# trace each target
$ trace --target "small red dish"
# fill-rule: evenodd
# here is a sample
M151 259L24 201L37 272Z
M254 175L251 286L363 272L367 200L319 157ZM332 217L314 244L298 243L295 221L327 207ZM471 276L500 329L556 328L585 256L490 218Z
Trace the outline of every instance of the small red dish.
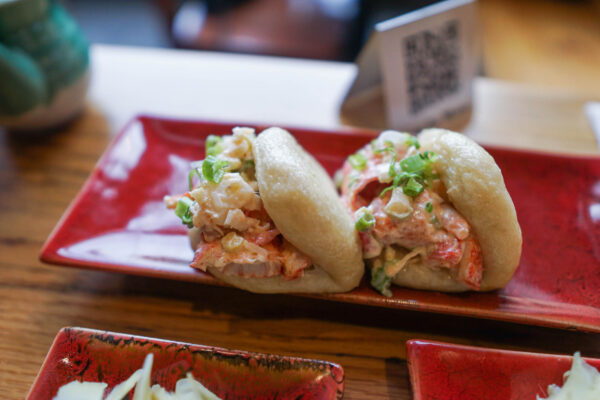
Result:
M77 328L63 328L57 335L26 400L50 400L55 396L60 386L75 380L107 383L109 390L129 377L133 372L142 367L145 358L148 353L153 353L152 384L157 383L170 391L174 390L176 382L189 372L208 389L223 399L299 399L330 400L343 398L344 374L342 366L329 362L247 352L148 338L124 334Z
M572 356L544 354L482 348L419 340L409 340L407 344L407 359L414 400L481 400L535 400L537 395L547 397L547 387L551 384L563 385L563 374L571 368ZM600 368L600 360L585 358L586 362L596 368Z
M366 281L350 293L313 296L329 300L484 318L561 328L600 332L600 181L600 158L555 155L488 147L503 172L507 187L514 201L523 234L523 252L518 272L505 289L496 292L452 294L394 288L392 298L383 297L371 289ZM48 263L217 285L224 285L211 276L188 267L193 256L184 228L177 217L162 204L163 195L186 191L189 162L203 157L205 136L214 133L227 134L235 124L180 121L140 116L129 123L108 148L82 189L44 245L40 259ZM375 132L331 132L301 129L290 129L302 145L319 160L331 174L340 167L347 156L372 139Z

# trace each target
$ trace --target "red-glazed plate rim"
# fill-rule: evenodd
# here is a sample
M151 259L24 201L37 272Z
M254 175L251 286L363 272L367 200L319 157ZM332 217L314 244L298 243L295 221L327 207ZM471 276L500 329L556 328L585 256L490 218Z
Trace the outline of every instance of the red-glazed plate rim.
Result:
M331 400L343 398L344 388L344 370L339 364L324 361L235 350L120 333L73 327L60 329L27 396L28 400L50 400L59 387L73 380L97 382L103 381L109 384L109 389L121 382L141 366L146 353L152 352L155 358L152 375L153 383L159 383L169 390L173 390L174 383L189 371L194 371L194 377L218 395L234 398L243 398L251 395L261 399L277 398L278 393L301 394L311 399ZM256 388L255 393L246 392L249 388ZM207 372L203 377L198 371Z
M569 297L564 300L552 293L554 289L546 283L530 282L531 273L524 278L519 278L519 272L524 269L523 264L506 291L483 293L448 294L393 288L393 298L386 298L376 293L365 282L358 288L348 293L315 295L309 296L328 300L376 306L442 313L567 329L600 332L600 297L593 297L587 292L576 299ZM150 139L158 135L155 131L159 127L171 134L188 137L180 131L213 129L213 133L222 133L231 126L242 125L221 122L185 121L147 116L140 116L131 121L113 140L101 158L83 187L48 238L41 252L41 261L53 264L161 278L174 279L220 286L226 285L208 275L188 268L175 270L168 268L139 265L124 259L101 260L65 255L64 249L69 245L68 232L75 224L73 216L97 181L101 169L119 141L141 126L144 133ZM591 179L600 178L600 159L596 157L547 153L490 146L484 146L498 159L505 163L505 176L515 161L529 167L530 160L533 168L540 165L546 168L556 165L567 165L561 171L578 177L578 168L589 174ZM526 195L522 185L534 184L537 178L525 177L517 188L512 180L507 179L507 185L513 196L523 231L525 244L522 261L540 262L553 261L537 248L527 248L546 227L538 222L523 224L532 215L529 203L516 201ZM343 142L361 143L369 140L377 132L365 130L344 130L338 131L295 128L287 128L322 154L340 158L340 154L317 143L318 139L326 139L339 144ZM589 269L599 266L597 259L582 250L582 259L573 258L572 263L579 262ZM580 277L568 277L559 293L576 292L581 288L574 286ZM588 222L581 234L593 236L596 222ZM533 293L534 297L520 296L521 290L541 290L545 291L540 294ZM582 222L573 217L573 221L562 221L578 228ZM81 230L89 229L93 235L93 227L77 226ZM566 232L563 226L558 226L556 232ZM593 287L599 287L600 283L593 281ZM176 151L166 144L167 151ZM517 289L509 289L517 284L521 286ZM518 176L517 172L513 171L511 177ZM525 211L518 212L520 207L525 207ZM580 190L574 194L581 197Z
M414 339L406 342L407 361L414 400L434 399L439 400L450 400L460 398L466 400L484 398L490 400L536 399L535 395L547 396L546 388L552 384L563 386L563 373L570 369L573 356L518 351L461 345L428 340ZM584 358L585 361L596 368L600 368L600 359Z

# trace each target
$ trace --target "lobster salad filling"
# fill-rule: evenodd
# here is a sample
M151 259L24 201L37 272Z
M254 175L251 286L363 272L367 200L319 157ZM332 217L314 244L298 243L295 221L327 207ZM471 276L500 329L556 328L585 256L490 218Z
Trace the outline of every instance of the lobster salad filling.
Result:
M355 225L362 243L364 258L371 259L371 285L385 296L391 296L390 286L394 277L409 266L449 271L452 278L462 282L475 291L480 288L483 272L481 250L469 224L447 199L446 190L435 168L436 154L430 151L423 151L417 139L409 134L392 131L383 131L379 137L348 158L336 176L336 181L340 187L344 204L354 217Z
M206 141L206 159L192 163L188 179L189 191L181 195L165 196L164 201L167 207L174 210L176 215L191 229L192 244L196 246L195 253L191 266L203 271L210 267L217 269L228 275L236 275L249 278L264 278L281 276L288 281L302 276L304 270L311 266L311 260L283 237L264 208L255 174L255 168L252 148L255 137L255 130L250 128L236 127L231 135L221 136L210 135Z

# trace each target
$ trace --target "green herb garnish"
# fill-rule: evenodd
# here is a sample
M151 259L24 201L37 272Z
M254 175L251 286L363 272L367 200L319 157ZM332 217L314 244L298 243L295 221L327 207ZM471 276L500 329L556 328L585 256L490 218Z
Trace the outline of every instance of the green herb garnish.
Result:
M209 135L205 141L206 153L207 156L215 156L223 151L222 142L223 141L222 137L214 135Z
M419 195L424 190L424 186L415 179L415 177L410 177L406 183L403 187L403 193L411 197L415 197Z
M211 182L215 183L219 183L222 179L225 173L225 169L228 165L228 161L220 160L213 156L209 156L202 162L202 174L204 178Z
M433 211L433 206L431 202L427 202L425 205L425 209L428 213L432 213Z
M194 161L190 163L192 169L190 171L188 175L188 181L189 191L192 191L194 187L193 182L193 178L195 174L201 181L203 179L201 170L203 161Z
M377 154L385 152L396 153L396 152L392 142L387 141L385 142L386 146L384 148L380 149L374 151L375 154Z
M359 153L357 153L348 157L348 160L351 166L355 169L361 171L365 169L366 168L367 160L365 156Z
M366 207L362 207L356 212L357 218L355 224L355 228L360 232L366 231L374 226L376 221L374 217L370 211Z
M414 146L417 150L420 149L420 144L416 138L412 136L409 136L405 142L407 146Z
M401 186L405 194L412 197L415 197L422 193L425 187L440 176L433 173L433 163L437 160L437 156L432 152L426 151L423 153L413 155L405 158L398 163L394 160L390 166L389 173L393 180L392 186L385 189L380 193L381 197L388 191Z
M392 295L390 288L392 281L392 279L385 274L385 269L382 265L382 267L375 269L371 269L371 284L376 290L382 294L387 297L391 297Z
M184 224L191 228L193 227L192 218L191 211L190 213L190 208L194 201L188 197L184 196L179 199L176 206L175 211L175 215L181 219Z

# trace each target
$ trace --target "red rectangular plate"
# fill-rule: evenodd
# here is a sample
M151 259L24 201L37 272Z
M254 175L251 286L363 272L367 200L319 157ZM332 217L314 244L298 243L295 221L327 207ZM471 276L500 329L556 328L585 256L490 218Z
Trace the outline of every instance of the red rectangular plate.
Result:
M536 394L547 398L547 387L551 384L563 385L563 374L571 368L572 357L568 356L522 352L474 347L419 340L407 341L407 358L414 400L482 400L536 400ZM586 362L596 368L600 368L600 360L585 358Z
M507 187L514 201L523 234L523 254L517 274L505 289L488 293L447 294L393 287L393 297L387 298L373 291L366 281L350 293L313 296L329 300L501 320L535 325L600 332L600 158L554 155L489 147L489 151L502 169ZM189 162L204 157L204 139L209 133L227 134L235 124L179 121L140 116L133 120L112 142L88 180L51 235L42 250L41 259L48 263L218 285L224 285L212 277L187 266L193 257L184 228L177 217L162 204L163 195L186 192ZM301 129L290 129L302 145L319 160L331 174L340 167L347 156L372 139L376 132L330 132Z
M142 367L146 355L153 352L152 384L157 383L170 391L174 390L176 382L189 372L208 389L223 399L292 399L333 400L343 398L344 374L341 366L328 362L223 349L123 334L77 328L64 328L58 333L28 396L27 400L50 400L55 396L60 386L75 380L107 383L109 389L128 378L133 372Z

